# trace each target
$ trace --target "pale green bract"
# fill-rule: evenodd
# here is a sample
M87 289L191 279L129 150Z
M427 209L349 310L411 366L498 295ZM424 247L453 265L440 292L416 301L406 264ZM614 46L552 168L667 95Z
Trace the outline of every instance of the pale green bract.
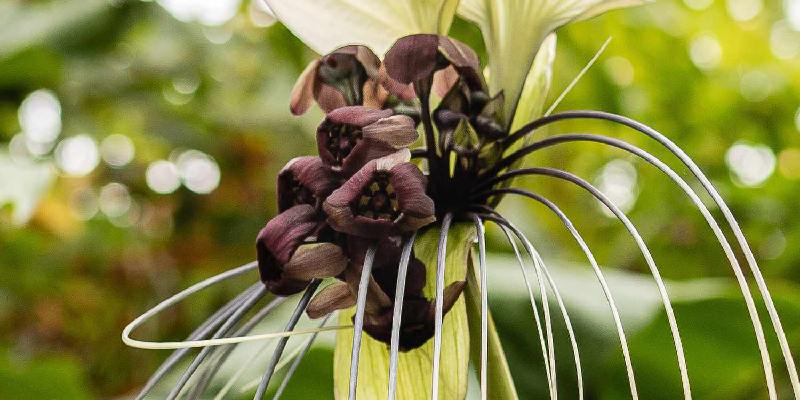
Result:
M395 41L401 37L418 33L430 33L447 34L458 5L458 0L394 0L390 1L370 0L262 0L266 3L280 21L309 47L320 54L325 54L345 45L356 44L366 45L379 55L384 54Z
M547 36L561 26L571 22L587 19L613 9L628 7L643 4L649 0L461 0L458 11L459 15L475 23L480 27L488 53L489 80L490 88L496 92L503 91L505 96L504 112L509 122L511 118L517 119L514 114L518 104L522 102L520 98L536 54ZM528 122L522 118L517 118L523 122Z
M440 399L445 400L462 400L466 397L469 358L470 338L465 300L463 295L444 317L440 383ZM374 340L368 335L363 335L360 356L357 395L358 399L383 399L387 398L389 361L389 349L387 344ZM412 400L429 398L431 391L431 377L433 350L433 340L417 349L399 353L397 400ZM445 284L466 279L468 258L475 233L473 224L457 224L450 229L446 255ZM334 379L336 399L348 399L350 359L352 345L352 330L338 331L334 359ZM415 256L427 266L426 285L423 292L426 297L433 298L435 293L437 249L440 229L429 229L416 239ZM340 322L351 324L354 308L340 312Z

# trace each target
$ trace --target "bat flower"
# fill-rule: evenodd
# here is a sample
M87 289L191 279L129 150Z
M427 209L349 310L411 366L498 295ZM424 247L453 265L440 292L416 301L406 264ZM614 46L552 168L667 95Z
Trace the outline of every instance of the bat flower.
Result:
M339 176L324 164L320 158L315 156L295 157L287 163L278 174L277 183L277 199L279 212L283 212L294 206L302 204L309 204L318 209L326 197L337 187L342 183Z
M333 170L342 172L346 176L351 175L371 160L391 154L412 144L418 137L414 122L410 117L403 115L392 115L392 110L378 110L360 106L348 106L331 111L317 129L317 139L318 151L323 162Z
M503 279L502 271L487 262L485 226L490 223L506 238L523 274L503 283L519 285L531 307L535 328L529 334L541 356L524 355L515 358L542 362L549 398L558 398L557 389L569 384L555 359L564 356L552 338L567 335L574 361L558 364L576 367L568 381L577 383L578 398L596 398L598 394L585 387L579 352L588 348L579 344L561 290L535 245L497 206L509 196L536 202L558 219L579 248L598 282L598 295L607 305L631 398L640 399L632 355L642 346L628 346L630 330L589 244L550 191L536 192L538 185L518 186L517 180L535 178L577 187L580 193L600 202L631 236L655 284L660 324L667 324L678 375L670 371L657 389L676 388L664 397L692 399L692 389L685 349L678 320L659 268L636 224L600 189L571 172L547 166L522 167L530 155L549 148L585 142L611 147L659 170L677 185L700 212L724 251L747 308L770 400L800 394L800 381L785 330L753 252L732 212L709 179L685 151L660 132L623 116L597 111L564 111L539 118L549 85L555 43L551 32L562 25L641 1L637 0L526 0L504 1L470 0L266 0L277 16L319 53L340 49L307 67L292 97L292 111L304 112L314 98L329 112L317 131L319 158L299 159L286 167L279 178L280 213L258 234L257 261L222 273L175 295L126 327L123 337L127 344L168 348L130 339L130 332L156 313L204 287L259 268L262 280L221 308L177 349L142 390L141 399L187 354L184 348L207 343L170 391L169 399L179 398L188 381L193 383L188 398L201 398L230 351L220 345L255 340L248 332L281 301L297 301L284 331L274 347L262 376L253 399L264 399L290 336L313 333L302 351L291 352L303 356L320 331L337 329L335 398L441 398L466 399L471 358L479 375L481 399L514 399L518 397L491 315L488 277ZM548 134L542 129L568 120L610 122L652 139L692 173L690 183L668 163L631 143L605 134ZM384 74L418 96L413 103L425 144L412 152L408 148L417 138L414 120L370 105L364 88L385 85ZM487 86L475 53L459 41L444 37L456 9L482 30L490 72ZM303 313L322 320L317 329L296 328ZM374 43L379 54L389 49L382 64L366 49L346 43ZM769 343L775 340L783 356L780 366L774 365ZM337 326L325 326L330 313L340 309ZM282 377L288 381L299 364L298 358ZM791 385L776 381L777 370L788 376ZM429 96L435 92L442 100L434 110ZM553 323L550 308L559 310L561 323ZM743 262L755 280L755 286L745 278ZM324 277L334 281L317 293ZM269 299L258 312L251 312L263 298ZM349 361L349 375L339 367ZM708 198L719 213L709 211Z
M433 200L426 193L426 178L415 164L407 162L409 153L405 150L379 159L370 161L324 201L323 208L328 217L327 221L337 231L363 238L381 239L390 235L416 230L436 220Z
M290 295L302 291L312 279L336 276L344 270L347 264L347 259L342 249L334 243L315 242L316 236L322 225L316 210L311 205L301 204L290 208L269 221L259 234L256 243L258 266L262 281L270 292L280 295Z

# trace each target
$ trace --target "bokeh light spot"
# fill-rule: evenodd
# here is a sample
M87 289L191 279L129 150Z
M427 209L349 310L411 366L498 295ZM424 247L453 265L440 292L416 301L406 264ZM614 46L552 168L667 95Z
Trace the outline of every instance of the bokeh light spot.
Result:
M763 10L763 4L762 0L727 0L726 3L728 13L735 21L743 22L748 21L756 17Z
M99 163L100 158L97 146L94 140L89 135L81 134L63 140L59 143L55 151L55 159L58 166L66 175L78 177L87 175L95 169Z
M174 192L180 185L180 181L177 169L173 163L165 160L160 160L150 163L146 171L146 182L149 188L155 192L161 194L168 194Z
M792 29L786 21L779 21L774 23L770 32L770 50L776 58L784 60L789 60L794 58L800 54L800 33Z
M113 167L121 167L127 165L133 160L135 153L135 148L131 139L124 135L120 134L112 134L105 138L101 143L100 148L102 159L109 165Z
M716 37L710 34L701 34L696 37L690 42L689 49L689 55L692 62L699 68L703 70L711 70L718 67L722 59L723 52L720 44Z
M223 24L233 18L236 14L240 4L240 0L158 0L158 3L175 18L184 22L193 22L195 21L208 26L217 26Z
M619 56L614 56L606 60L604 64L605 71L614 83L620 86L628 86L633 83L635 70L632 64L627 58Z
M800 31L800 0L784 0L784 11L787 19L789 23L796 31Z
M263 0L251 0L248 6L248 15L252 24L257 27L268 27L272 25L276 22L276 18L270 9L268 8Z
M629 161L622 159L615 159L604 165L599 174L596 180L596 185L600 191L604 193L610 200L624 212L630 211L633 207L636 201L638 195L637 190L637 173L634 165ZM612 218L614 214L609 210L603 204L598 202L604 214Z
M684 4L691 9L696 10L698 11L707 9L709 7L713 4L713 0L684 0Z
M99 199L99 208L108 218L115 218L123 216L130 209L132 201L128 188L123 184L115 182L111 182L103 187L100 192Z
M774 90L774 83L770 77L766 72L759 70L753 70L744 73L740 80L740 93L745 100L752 102L759 102L765 100Z
M219 166L213 158L204 153L197 150L187 150L179 155L176 160L176 165L183 184L190 190L196 193L203 194L209 193L216 189L219 184L221 176Z
M69 203L71 209L76 218L85 221L94 217L99 210L98 197L94 189L90 188L83 188L75 190L70 196Z
M62 126L61 115L61 105L57 97L52 91L44 89L40 89L29 94L22 102L18 110L18 118L21 129L26 138L26 144L30 152L35 155L41 155L45 154L51 150L55 141L61 133Z
M751 144L744 142L737 142L726 151L725 158L726 162L734 177L736 182L744 186L753 187L763 184L774 172L776 165L776 158L771 148L762 144Z

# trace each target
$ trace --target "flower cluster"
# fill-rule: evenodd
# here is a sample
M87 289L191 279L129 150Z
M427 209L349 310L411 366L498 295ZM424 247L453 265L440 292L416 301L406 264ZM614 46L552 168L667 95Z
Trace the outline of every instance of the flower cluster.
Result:
M279 173L277 181L279 215L268 222L258 235L256 246L261 279L271 293L284 296L299 293L314 279L337 278L336 282L325 287L312 299L306 310L309 317L318 318L355 304L359 282L367 249L374 245L377 249L368 286L364 330L378 340L389 343L394 296L403 235L420 229L436 220L436 208L430 195L428 179L412 161L409 146L418 140L419 112L413 101L416 95L412 82L389 71L401 66L382 62L368 48L361 46L346 46L312 62L301 75L293 91L290 107L294 114L302 114L315 102L328 113L316 131L318 155L294 158ZM420 346L434 334L434 301L423 296L427 267L412 255L408 270L403 307L400 347L405 350ZM444 297L445 311L452 306L464 288L464 282L456 282L448 287ZM462 61L451 63L456 69L463 68ZM456 85L457 76L448 78L451 86ZM435 54L430 75L438 63Z

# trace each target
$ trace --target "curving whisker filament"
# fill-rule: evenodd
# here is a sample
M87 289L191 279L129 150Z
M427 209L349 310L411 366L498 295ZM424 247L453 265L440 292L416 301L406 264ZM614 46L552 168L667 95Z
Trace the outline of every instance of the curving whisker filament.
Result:
M691 391L683 346L673 308L662 278L650 251L635 226L625 214L599 190L585 180L565 171L548 168L528 168L527 173L531 175L544 175L570 182L589 192L593 196L607 207L623 224L636 243L644 257L657 286L667 317L676 351L678 364L681 377L684 399L692 399Z
M599 282L605 296L610 309L620 343L621 347L631 394L633 399L638 399L638 391L636 386L634 369L632 363L626 336L616 303L610 290L603 274L593 254L583 238L574 226L572 222L561 209L550 200L539 195L525 190L513 188L494 189L481 195L510 194L520 195L541 203L556 214L576 241L587 258Z
M400 330L402 322L402 315L406 278L412 250L418 233L414 232L406 241L403 247L400 262L398 268L398 274L396 284L396 290L394 302L390 349L389 372L388 400L394 400L397 392L397 374L400 334Z
M349 396L349 400L354 400L356 397L360 350L368 288L377 247L378 246L374 244L369 247L366 254L361 273L358 289L358 295L355 314L354 329L352 349L350 369Z
M478 235L479 257L478 261L480 281L481 311L481 340L480 371L480 385L481 399L486 400L488 396L488 381L487 377L488 359L488 316L489 312L488 305L488 286L486 256L485 235L483 222L479 216L475 215L473 217Z
M507 138L511 143L532 132L537 128L557 121L571 119L585 119L604 120L628 127L653 139L666 148L683 163L698 180L720 210L733 233L744 255L764 302L780 346L795 397L800 399L800 380L792 353L780 318L769 290L754 255L740 226L727 204L707 177L693 160L683 150L667 137L653 128L639 122L623 116L607 112L586 110L578 110L558 113L532 122ZM762 351L762 356L770 399L776 399L777 397L769 354Z
M445 270L448 233L453 219L453 214L447 213L443 219L440 234L437 253L436 287L435 306L434 349L432 363L432 376L431 399L438 400L439 388L439 376L441 357L442 336L444 303Z
M212 338L217 339L225 336L257 302L261 300L267 293L267 289L262 285L250 295L222 325L218 329L215 333ZM176 384L166 398L172 400L178 397L186 384L200 365L205 359L214 349L214 347L204 347L198 354L186 370L181 376Z
M266 391L289 338L288 336L280 338L273 353L254 396L254 400L260 400L264 398ZM291 316L284 329L287 332L293 330L306 308L313 295L321 283L321 279L315 279L310 282L303 295L293 311Z
M576 372L576 376L578 388L578 398L583 400L584 396L583 377L579 349L572 322L559 290L546 265L539 253L522 231L515 226L510 222L499 216L495 221L501 227L513 249L521 268L535 312L535 302L531 288L528 282L527 274L516 244L511 235L512 232L522 242L533 262L535 271L537 275L537 279L541 279L539 274L544 274L550 287L553 292L565 323L573 353Z
M298 355L294 356L294 360L282 380L273 397L273 400L277 400L280 398L303 359L308 352L318 336L319 332L315 332L306 342L302 347L302 349ZM324 318L319 325L319 328L324 327L333 314L330 314Z
M202 375L193 385L192 391L189 398L196 399L200 397L208 385L235 348L235 345L224 346L223 353L208 367L204 370ZM276 308L282 304L286 299L286 297L277 297L271 301L254 315L241 327L235 331L234 336L243 336L248 334ZM211 347L212 352L218 350L221 346Z
M241 304L244 300L255 291L260 283L256 283L238 295L218 310L191 333L185 340L191 340L204 339L213 333ZM140 400L149 394L152 390L163 378L167 374L175 367L192 348L181 348L174 351L159 367L148 380L136 397L136 400Z

